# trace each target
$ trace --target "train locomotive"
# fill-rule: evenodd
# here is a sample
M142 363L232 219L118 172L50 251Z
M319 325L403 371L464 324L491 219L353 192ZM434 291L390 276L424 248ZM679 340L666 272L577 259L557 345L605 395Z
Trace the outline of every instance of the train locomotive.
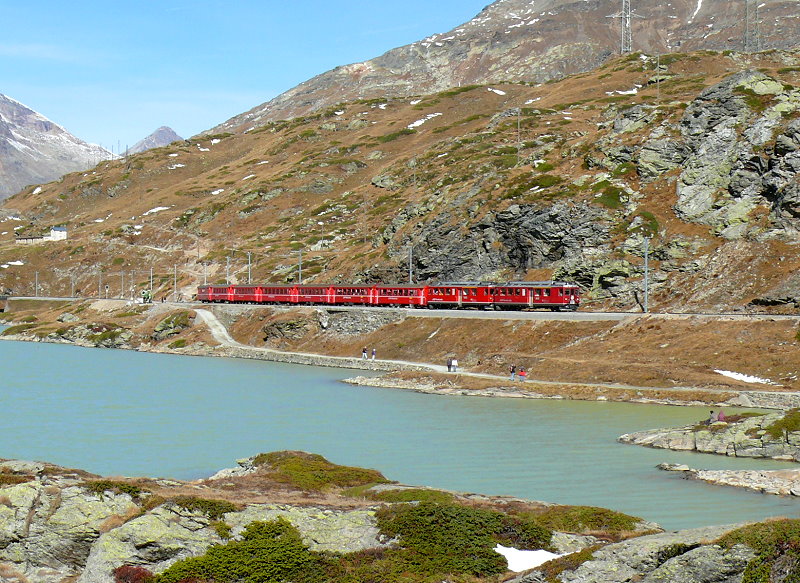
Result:
M579 307L581 299L580 290L577 285L563 282L516 282L502 283L480 282L458 282L452 283L409 285L357 285L353 284L297 285L262 284L258 285L202 285L198 287L197 301L211 303L231 303L293 305L358 306L376 306L413 308L522 310L526 309L575 310Z

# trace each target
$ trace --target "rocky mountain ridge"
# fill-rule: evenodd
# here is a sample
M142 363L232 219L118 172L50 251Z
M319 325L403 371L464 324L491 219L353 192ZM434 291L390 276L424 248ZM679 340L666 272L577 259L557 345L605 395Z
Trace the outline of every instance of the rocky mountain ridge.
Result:
M112 158L112 154L98 145L89 144L73 136L62 127L13 99L0 93L0 200L14 194L26 186L46 183L72 172L81 171L94 166L100 161Z
M510 82L540 83L595 69L620 51L620 19L608 18L620 14L621 3L613 0L498 0L487 6L473 19L445 33L433 34L423 40L391 50L377 58L338 67L315 77L256 107L213 128L210 133L258 127L270 121L292 118L328 108L341 102L386 97L403 97L433 93L465 85ZM632 25L633 48L653 55L702 50L739 51L793 48L800 38L800 24L794 4L789 1L770 1L759 5L721 0L680 0L666 4L652 0L634 2ZM751 33L746 32L747 11L751 11Z

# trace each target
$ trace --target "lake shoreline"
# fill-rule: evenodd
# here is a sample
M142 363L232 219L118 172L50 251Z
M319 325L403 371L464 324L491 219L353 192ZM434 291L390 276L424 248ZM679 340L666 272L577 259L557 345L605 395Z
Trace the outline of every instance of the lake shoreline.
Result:
M272 362L319 367L338 368L380 373L380 376L370 377L355 376L341 381L354 385L409 390L428 394L493 398L566 399L680 406L736 407L784 410L800 406L800 393L746 390L730 390L696 387L651 387L604 383L561 382L529 378L523 383L501 376L462 370L455 373L447 372L445 366L419 362L336 356L323 354L280 350L246 345L233 339L224 325L209 311L195 308L196 321L192 327L205 326L217 345L199 342L173 348L171 344L143 342L136 344L121 342L109 345L101 345L82 338L69 339L52 334L42 336L25 331L0 337L5 340L62 344L93 348L116 348L150 353L260 360Z

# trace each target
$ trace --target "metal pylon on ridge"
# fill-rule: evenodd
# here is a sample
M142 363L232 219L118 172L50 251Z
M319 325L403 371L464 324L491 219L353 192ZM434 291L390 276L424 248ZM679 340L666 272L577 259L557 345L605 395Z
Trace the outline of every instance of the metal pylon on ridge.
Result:
M632 35L631 22L632 18L642 18L641 16L632 12L630 0L622 0L622 9L619 13L607 16L607 18L612 18L619 19L621 23L621 32L620 53L622 54L632 52Z
M751 0L744 0L745 19L744 34L744 52L748 53L755 52L759 52L761 49L760 19L759 12L759 4L760 0L755 0L754 7L751 7Z

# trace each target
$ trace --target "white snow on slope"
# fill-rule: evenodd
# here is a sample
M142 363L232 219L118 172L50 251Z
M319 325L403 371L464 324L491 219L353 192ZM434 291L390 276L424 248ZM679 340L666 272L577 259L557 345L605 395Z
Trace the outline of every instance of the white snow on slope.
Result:
M698 0L696 8L689 20L688 23L691 24L699 12L702 6L702 0Z
M777 384L772 381L767 379L735 372L731 371L714 369L714 372L733 379L738 380L745 382L751 383L775 385Z
M147 216L151 214L155 214L156 213L165 210L167 210L171 207L166 207L160 206L149 210L143 213L142 216Z
M504 91L492 88L488 88L488 91L495 93L502 96L507 94Z
M498 545L493 549L498 553L502 555L506 558L509 570L515 572L520 572L535 568L546 562L563 555L561 555L543 550L519 550L514 548Z
M442 113L433 113L428 115L424 118L420 119L413 122L406 127L409 129L413 129L422 125L431 119L442 115Z

